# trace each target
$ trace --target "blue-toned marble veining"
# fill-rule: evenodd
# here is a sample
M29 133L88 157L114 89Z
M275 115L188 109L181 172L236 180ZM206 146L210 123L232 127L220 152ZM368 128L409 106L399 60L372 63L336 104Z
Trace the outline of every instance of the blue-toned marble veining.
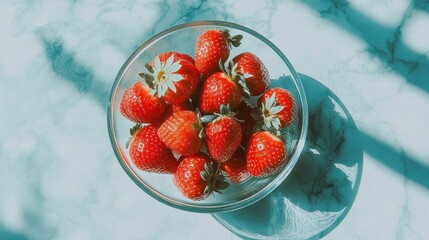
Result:
M228 220L231 226L254 234L287 236L291 238L358 239L429 239L427 224L429 193L429 95L429 0L329 0L255 1L174 0L106 0L52 1L5 0L0 2L0 194L0 240L70 239L239 239L209 214L196 214L177 210L158 203L133 184L120 167L111 149L106 128L106 112L109 89L121 65L136 47L155 34L176 24L207 19L231 21L253 29L268 38L283 51L303 78L312 111L308 147L289 178L267 198L253 206L253 212L240 211Z

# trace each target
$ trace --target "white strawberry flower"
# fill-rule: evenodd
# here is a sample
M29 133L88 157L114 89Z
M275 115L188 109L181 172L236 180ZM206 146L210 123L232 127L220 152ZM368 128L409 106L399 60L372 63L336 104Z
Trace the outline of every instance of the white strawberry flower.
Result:
M280 129L280 120L277 116L277 114L283 110L285 106L278 106L276 101L275 98L275 94L274 92L271 96L266 99L265 104L263 102L261 107L262 115L264 120L264 124L263 128L266 130L272 129L272 128L277 130Z
M167 61L162 63L159 58L159 56L155 57L154 61L153 72L152 74L154 78L153 83L154 88L153 89L153 95L156 91L157 97L161 97L165 95L168 89L176 93L176 88L174 84L176 82L178 82L184 79L181 74L176 73L181 67L179 61L174 62L174 53L167 60Z

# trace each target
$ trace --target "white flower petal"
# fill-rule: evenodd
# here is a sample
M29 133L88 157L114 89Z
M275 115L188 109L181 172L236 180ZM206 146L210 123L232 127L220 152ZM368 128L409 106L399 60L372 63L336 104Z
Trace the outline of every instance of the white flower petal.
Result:
M166 82L168 86L169 89L175 93L177 92L175 91L177 91L175 86L173 82L168 80Z
M270 122L268 121L264 121L264 125L262 127L263 130L269 130L270 126Z
M284 109L284 106L277 106L273 107L269 110L270 114L276 114L280 112Z
M172 54L167 60L164 66L166 68L164 69L169 69L171 66L173 62L174 58L174 54Z
M245 73L243 74L244 78L248 78L253 77L253 75L248 73Z
M157 85L156 88L157 97L162 97L161 92L161 86L159 85Z
M270 110L268 109L271 109L274 105L274 100L271 95L270 97L266 99L266 107L265 105L266 109Z
M166 93L168 88L166 84L160 84L159 87L160 87L158 93L162 96L164 96Z
M168 78L170 80L173 82L177 82L184 79L182 75L178 74L170 74Z
M159 98L163 96L161 92L162 87L159 85L158 84L157 91L157 97Z
M273 118L271 122L272 126L276 129L279 129L280 127L280 122L279 118L275 118L277 117Z
M170 73L174 73L181 69L182 65L181 65L178 60L177 62L175 62L169 67L167 68L169 69L165 69Z
M150 93L153 97L157 92L156 90L152 89L151 88Z

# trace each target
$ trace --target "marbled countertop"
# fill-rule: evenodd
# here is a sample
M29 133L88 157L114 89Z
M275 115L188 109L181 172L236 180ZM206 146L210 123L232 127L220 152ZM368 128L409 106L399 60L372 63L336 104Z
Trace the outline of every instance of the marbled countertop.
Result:
M29 1L2 0L0 4L0 173L0 239L239 239L211 215L186 212L162 205L141 191L128 177L118 163L111 148L106 127L106 110L110 86L123 62L136 47L153 35L174 25L197 20L224 20L247 26L266 36L284 52L302 78L310 106L309 148L286 181L268 197L249 209L216 215L217 219L236 231L262 236L279 236L296 239L429 239L428 217L429 209L429 0L342 0L320 1L313 0L269 1L205 1L193 0L171 1L137 0L115 1L102 0L58 1L51 0Z

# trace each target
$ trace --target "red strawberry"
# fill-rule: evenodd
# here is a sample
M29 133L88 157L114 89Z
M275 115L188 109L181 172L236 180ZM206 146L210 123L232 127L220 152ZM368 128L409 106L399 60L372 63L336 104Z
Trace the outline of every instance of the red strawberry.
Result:
M189 101L186 101L180 104L167 104L163 114L163 115L153 124L159 127L162 123L170 117L173 113L184 110L192 110L191 105Z
M286 164L286 150L284 142L278 137L267 131L254 133L249 142L248 147L246 152L247 168L250 174L251 175L257 177L266 177L274 173Z
M243 101L236 110L237 112L236 118L241 121L238 123L240 123L242 131L242 137L241 146L246 147L249 140L254 131L255 126L256 122L252 115L253 115L254 109L247 102Z
M269 74L267 69L260 59L255 55L249 52L245 52L240 54L233 58L233 70L232 68L233 73L240 75L244 79L251 96L255 96L259 95L263 93L268 89L270 82Z
M188 157L183 158L180 163L174 175L174 182L177 187L182 194L188 198L195 200L203 200L209 196L215 191L224 190L230 185L223 181L223 177L220 173L218 165L214 162L206 155L200 153L200 154Z
M161 173L174 173L179 163L173 156L172 152L164 145L160 139L157 134L157 128L153 126L146 126L142 127L138 124L130 130L132 136L128 145L130 158L131 158L136 167L144 171L150 172Z
M226 73L218 72L211 75L203 84L199 105L200 110L205 113L214 113L219 111L221 105L230 105L231 109L237 108L241 102L243 97L240 87L236 84L234 80L229 77Z
M219 61L225 62L228 58L230 53L230 49L231 45L238 47L242 38L242 35L231 36L228 30L222 30L212 29L204 32L200 35L198 39L196 44L195 55L195 65L204 80L213 73L219 71Z
M121 114L131 121L139 123L151 123L156 121L163 113L165 109L165 101L154 96L150 92L151 90L146 86L139 82L136 82L129 88L125 91L120 103L120 110Z
M291 123L294 119L296 115L296 104L294 99L291 93L285 89L279 88L271 88L258 99L258 104L262 112L262 116L264 120L264 124L267 129L273 128L277 129L280 127L284 127Z
M144 78L146 82L152 89L153 94L160 98L164 98L166 102L173 104L179 104L187 100L192 94L197 87L199 79L199 75L198 71L192 63L185 59L188 58L183 56L179 57L173 51L156 56L151 66L148 64L145 65L149 72L150 73L140 73L140 76Z
M230 159L239 146L241 142L242 136L242 132L240 124L233 118L234 114L230 110L228 106L221 105L221 107L219 116L207 117L211 115L204 116L203 119L209 117L211 121L206 125L204 132L205 132L206 144L212 158L219 162L223 162Z
M188 61L194 65L195 63L194 59L190 56L188 54L184 54L184 53L169 51L171 52L167 52L159 54L158 56L161 62L166 62L170 56L171 58L172 54L174 57L173 61L175 62L183 59ZM152 68L154 64L155 63L152 63Z
M190 156L195 154L199 152L202 144L201 134L202 128L199 118L195 112L191 111L184 110L173 113L164 123L162 123L158 130L158 134L164 144L169 148L173 150L179 154L186 156Z
M234 153L234 154L231 159L230 159L225 162L220 163L220 167L222 171L222 172L231 182L236 183L241 182L246 179L249 175L246 164L246 160L244 151L240 148Z

